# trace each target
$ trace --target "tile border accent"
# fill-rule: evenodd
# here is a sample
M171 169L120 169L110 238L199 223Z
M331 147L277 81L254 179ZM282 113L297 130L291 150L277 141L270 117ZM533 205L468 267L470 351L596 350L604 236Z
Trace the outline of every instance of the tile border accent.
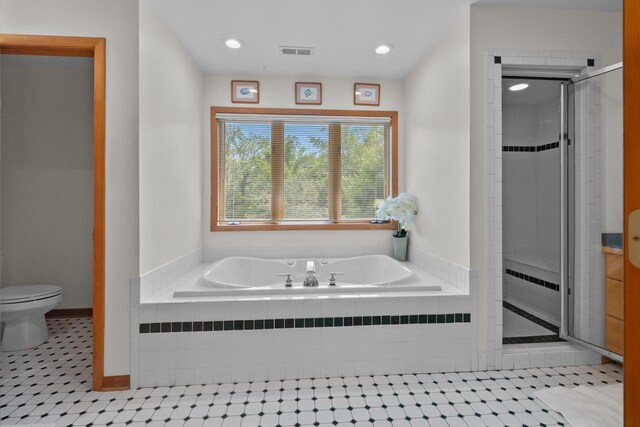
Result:
M298 318L263 319L244 320L165 322L139 323L139 334L158 333L205 332L213 332L283 329L294 329L365 326L389 326L413 324L438 324L471 323L471 313L441 313L437 314L387 315L332 317Z
M539 152L559 148L559 141L541 145L537 146L503 146L502 149L503 152Z
M512 337L503 337L503 345L518 344L546 343L553 342L565 342L557 335L542 335L538 336Z
M505 274L510 275L519 279L541 286L554 291L560 291L560 285L555 283L550 282L536 277L518 272L511 269L505 269Z

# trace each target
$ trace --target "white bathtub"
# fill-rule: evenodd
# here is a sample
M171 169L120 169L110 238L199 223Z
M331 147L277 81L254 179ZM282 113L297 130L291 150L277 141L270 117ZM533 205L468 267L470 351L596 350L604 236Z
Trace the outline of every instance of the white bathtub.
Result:
M416 275L410 268L390 257L383 255L369 255L349 258L335 259L315 259L311 258L293 259L267 259L247 257L228 257L211 264L192 286L178 288L174 290L173 297L258 296L316 296L342 294L346 296L354 296L362 294L375 294L391 292L430 291L442 291L441 285L427 284L417 279ZM308 261L313 261L319 286L315 287L304 287L302 283L306 275L306 269ZM331 272L344 274L336 276L336 286L330 286L328 282ZM285 278L280 274L290 274L294 286L285 287Z

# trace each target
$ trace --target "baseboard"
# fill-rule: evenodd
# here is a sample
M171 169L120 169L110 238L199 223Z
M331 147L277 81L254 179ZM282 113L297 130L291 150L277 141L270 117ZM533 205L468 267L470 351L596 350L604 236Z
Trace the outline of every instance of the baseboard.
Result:
M103 377L102 384L102 389L98 391L111 391L128 390L130 387L130 375L121 375L119 376L107 376Z
M45 315L46 318L80 318L93 317L93 308L72 308L70 309L56 309L52 310Z

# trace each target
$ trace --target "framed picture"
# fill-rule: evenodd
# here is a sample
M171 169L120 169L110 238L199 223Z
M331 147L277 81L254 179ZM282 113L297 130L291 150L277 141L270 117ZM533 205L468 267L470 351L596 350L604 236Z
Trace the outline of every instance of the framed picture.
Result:
M322 105L322 83L316 82L295 82L295 104L303 104Z
M231 99L232 103L259 103L259 81L247 81L231 80Z
M354 83L354 105L365 105L380 106L380 84L358 83Z

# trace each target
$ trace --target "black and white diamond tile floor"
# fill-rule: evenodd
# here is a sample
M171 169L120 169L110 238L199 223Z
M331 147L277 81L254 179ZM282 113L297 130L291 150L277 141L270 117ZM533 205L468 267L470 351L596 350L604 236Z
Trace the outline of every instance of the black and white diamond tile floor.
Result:
M568 425L562 417L533 396L534 390L560 385L609 384L622 381L621 369L613 365L436 374L370 376L148 388L118 392L99 393L91 391L91 319L59 319L49 321L51 336L47 343L27 351L2 354L0 362L0 425L8 425L165 426L185 427L214 426L396 426L416 427L537 426Z

